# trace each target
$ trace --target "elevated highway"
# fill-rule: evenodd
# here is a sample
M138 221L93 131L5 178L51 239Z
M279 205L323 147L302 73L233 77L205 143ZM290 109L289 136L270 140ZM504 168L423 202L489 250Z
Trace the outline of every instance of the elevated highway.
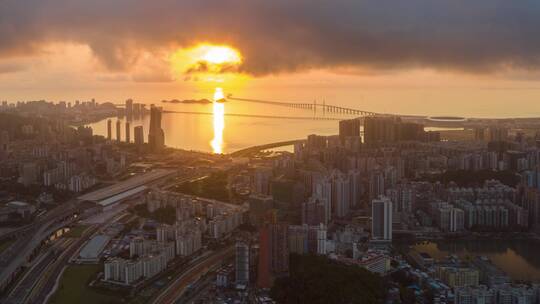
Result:
M229 154L230 156L235 157L239 157L246 156L250 154L258 151L271 149L279 147L288 146L305 141L304 139L299 139L297 140L293 140L278 142L261 145L255 146L250 147L233 152Z
M24 235L18 238L10 247L3 251L0 257L0 291L5 290L16 278L25 265L35 257L36 253L42 245L44 240L48 239L51 235L59 229L71 224L79 218L73 215L71 216L58 218L54 218L35 226Z

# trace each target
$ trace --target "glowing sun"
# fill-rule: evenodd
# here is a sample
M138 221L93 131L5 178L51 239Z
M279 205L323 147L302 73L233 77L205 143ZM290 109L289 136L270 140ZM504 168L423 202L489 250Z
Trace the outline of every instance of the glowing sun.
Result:
M201 59L210 63L215 64L222 64L226 63L233 64L241 63L242 61L241 57L238 51L230 47L224 46L202 45L198 47L198 51L202 53Z
M225 85L227 88L236 87L245 81L249 77L241 72L241 66L243 62L243 58L240 52L232 46L218 44L202 43L188 48L178 49L170 55L170 61L172 70L174 74L187 80L194 80L198 82L217 83L221 86Z

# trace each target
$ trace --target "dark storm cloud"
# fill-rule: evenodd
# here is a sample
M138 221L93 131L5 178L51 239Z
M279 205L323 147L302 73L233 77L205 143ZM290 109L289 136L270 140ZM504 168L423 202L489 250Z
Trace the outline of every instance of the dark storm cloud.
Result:
M197 62L186 70L184 74L190 75L188 74L207 73L219 74L228 73L232 73L239 72L240 68L239 64L235 63L229 63L213 64L203 60Z
M187 74L205 73L210 71L209 64L207 61L199 61L192 66L188 68L185 72Z
M241 70L255 75L315 68L350 66L391 69L396 68L421 67L482 72L512 68L535 70L540 69L540 0L474 0L409 0L405 1L375 0L370 1L352 0L210 0L159 1L137 0L3 0L0 4L0 56L11 56L38 52L41 44L49 42L69 41L87 44L104 65L113 70L127 70L138 59L139 51L190 45L201 41L232 44L242 52L244 59Z

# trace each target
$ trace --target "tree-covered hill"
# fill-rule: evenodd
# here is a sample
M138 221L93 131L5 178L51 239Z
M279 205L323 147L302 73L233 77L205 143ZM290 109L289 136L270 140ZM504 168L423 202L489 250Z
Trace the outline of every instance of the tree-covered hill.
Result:
M272 298L281 304L295 304L300 303L323 304L347 304L360 303L364 304L375 303L381 303L384 297L384 293L382 279L377 275L357 266L352 266L341 264L322 256L291 255L290 264L290 277L277 278L271 291Z

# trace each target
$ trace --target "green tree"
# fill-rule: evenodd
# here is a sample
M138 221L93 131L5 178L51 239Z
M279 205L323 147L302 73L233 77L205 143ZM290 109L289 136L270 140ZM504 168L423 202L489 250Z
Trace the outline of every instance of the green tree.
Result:
M309 255L310 256L291 255L290 266L290 275L287 277L279 278L275 281L271 291L271 297L279 303L287 304L292 303L335 304L364 303L377 303L381 302L384 296L383 286L381 278L377 275L357 266L346 265L330 260L325 257Z

